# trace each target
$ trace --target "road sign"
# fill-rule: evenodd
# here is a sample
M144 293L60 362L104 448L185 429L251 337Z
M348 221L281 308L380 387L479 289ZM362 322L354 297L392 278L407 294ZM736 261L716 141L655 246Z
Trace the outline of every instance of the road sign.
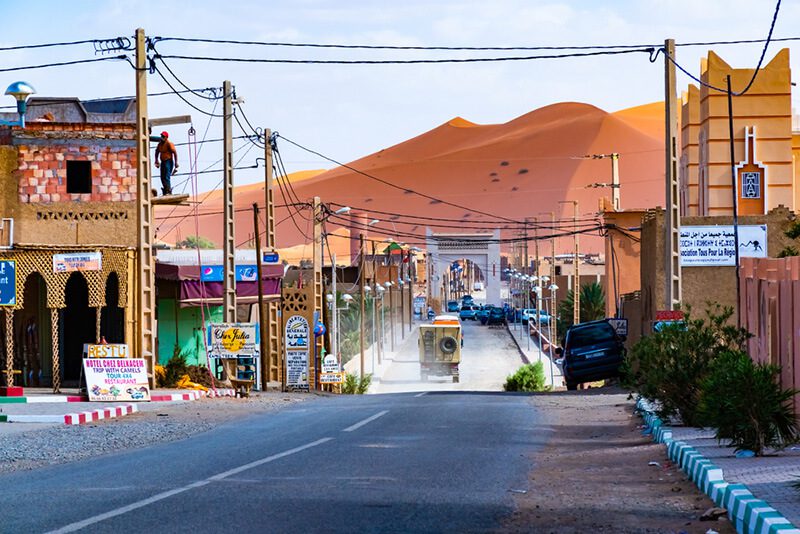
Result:
M12 306L16 305L16 270L15 261L11 260L0 260L0 306Z
M622 336L628 336L628 318L609 318L608 321L616 331L617 335Z

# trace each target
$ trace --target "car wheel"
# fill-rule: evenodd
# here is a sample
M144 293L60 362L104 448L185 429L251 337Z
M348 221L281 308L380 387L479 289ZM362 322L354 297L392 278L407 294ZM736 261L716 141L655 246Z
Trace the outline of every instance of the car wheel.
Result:
M571 382L567 382L566 384L567 386L567 390L572 391L576 391L579 384Z

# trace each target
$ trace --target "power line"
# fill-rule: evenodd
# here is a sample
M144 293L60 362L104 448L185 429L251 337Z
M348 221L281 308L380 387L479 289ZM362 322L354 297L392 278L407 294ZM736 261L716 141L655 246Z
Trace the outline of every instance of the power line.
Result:
M119 56L97 58L59 62L56 62L44 64L32 65L13 67L4 68L0 69L0 72L7 72L55 67L100 62L112 60L125 60L131 62L127 55L117 55Z
M0 47L0 51L8 51L54 47L70 46L90 43L95 45L95 51L100 52L125 49L130 50L133 42L127 37L116 37L108 39L91 39L72 41L25 45L21 45L4 47Z

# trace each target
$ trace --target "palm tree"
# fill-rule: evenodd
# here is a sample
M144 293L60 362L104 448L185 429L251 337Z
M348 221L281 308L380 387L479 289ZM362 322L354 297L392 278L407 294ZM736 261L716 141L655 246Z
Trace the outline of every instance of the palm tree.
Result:
M202 236L187 236L186 239L176 243L176 248L190 248L211 249L215 248L214 243L209 239Z
M605 298L604 291L601 285L595 282L581 286L580 298L580 316L581 322L591 321L605 318ZM559 329L563 332L573 324L574 310L574 293L571 289L567 294L566 298L559 303L558 314Z

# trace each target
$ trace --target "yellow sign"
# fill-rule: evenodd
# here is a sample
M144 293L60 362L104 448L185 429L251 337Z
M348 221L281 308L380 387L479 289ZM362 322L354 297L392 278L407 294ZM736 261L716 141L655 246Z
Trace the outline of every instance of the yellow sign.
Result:
M325 384L340 383L344 383L344 373L320 373L320 383Z
M128 358L129 356L128 344L86 344L85 357L92 358Z
M248 337L242 329L234 327L235 328L229 328L223 332L222 339L221 341L224 348L231 353L238 353L244 346L248 338Z

